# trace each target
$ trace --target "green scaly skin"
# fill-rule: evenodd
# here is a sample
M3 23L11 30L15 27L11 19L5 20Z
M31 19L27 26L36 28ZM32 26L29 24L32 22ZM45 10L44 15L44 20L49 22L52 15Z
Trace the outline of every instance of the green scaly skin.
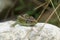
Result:
M24 16L18 16L17 21L11 26L13 27L17 24L24 26L33 26L37 23L35 19L31 22L30 19L28 18L31 17L29 16L25 15L27 16L22 17ZM29 17L27 18L24 17ZM28 19L29 19L28 21L27 19Z

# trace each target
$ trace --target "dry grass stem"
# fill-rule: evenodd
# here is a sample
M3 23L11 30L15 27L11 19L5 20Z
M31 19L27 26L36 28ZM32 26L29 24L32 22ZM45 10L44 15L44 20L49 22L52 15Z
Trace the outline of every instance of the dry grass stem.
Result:
M56 10L55 13L59 21L60 21L59 15L58 14ZM53 8L55 10L54 4L53 4L52 0L50 0Z
M44 4L41 4L35 8L33 9L36 10L41 7L45 5L47 3L42 3Z
M37 17L37 22L38 22L46 9L50 3L51 2L49 2L42 11L38 18Z
M56 11L60 6L60 3L56 8L51 14L45 22L46 23L47 23Z

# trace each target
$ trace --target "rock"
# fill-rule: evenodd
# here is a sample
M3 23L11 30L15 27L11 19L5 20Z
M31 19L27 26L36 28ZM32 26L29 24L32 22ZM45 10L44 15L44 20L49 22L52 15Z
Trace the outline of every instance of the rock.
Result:
M58 27L51 24L48 24L48 23L38 23L34 27L31 27L29 26L27 27L27 26L22 26L18 24L15 27L11 27L12 24L15 23L15 21L6 21L6 22L2 22L0 23L0 40L60 40L60 28L57 27ZM44 28L43 25L44 25ZM44 24L45 24L45 25ZM42 27L43 27L43 28ZM41 28L42 28L42 29Z

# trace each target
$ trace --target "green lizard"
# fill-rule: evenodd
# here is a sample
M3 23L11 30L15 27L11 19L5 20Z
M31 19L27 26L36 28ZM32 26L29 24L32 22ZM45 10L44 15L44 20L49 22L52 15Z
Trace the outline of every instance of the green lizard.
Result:
M21 16L21 15L18 16L16 22L12 25L13 27L17 24L24 26L34 26L37 22L33 17L28 15L29 14L25 14Z

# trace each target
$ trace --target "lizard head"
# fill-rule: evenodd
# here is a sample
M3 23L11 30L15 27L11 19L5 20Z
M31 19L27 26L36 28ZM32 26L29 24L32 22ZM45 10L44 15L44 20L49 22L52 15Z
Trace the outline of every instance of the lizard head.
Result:
M19 15L17 19L18 23L21 25L28 26L32 26L36 24L37 23L35 19L31 16L27 15L29 14L25 14L23 15Z

